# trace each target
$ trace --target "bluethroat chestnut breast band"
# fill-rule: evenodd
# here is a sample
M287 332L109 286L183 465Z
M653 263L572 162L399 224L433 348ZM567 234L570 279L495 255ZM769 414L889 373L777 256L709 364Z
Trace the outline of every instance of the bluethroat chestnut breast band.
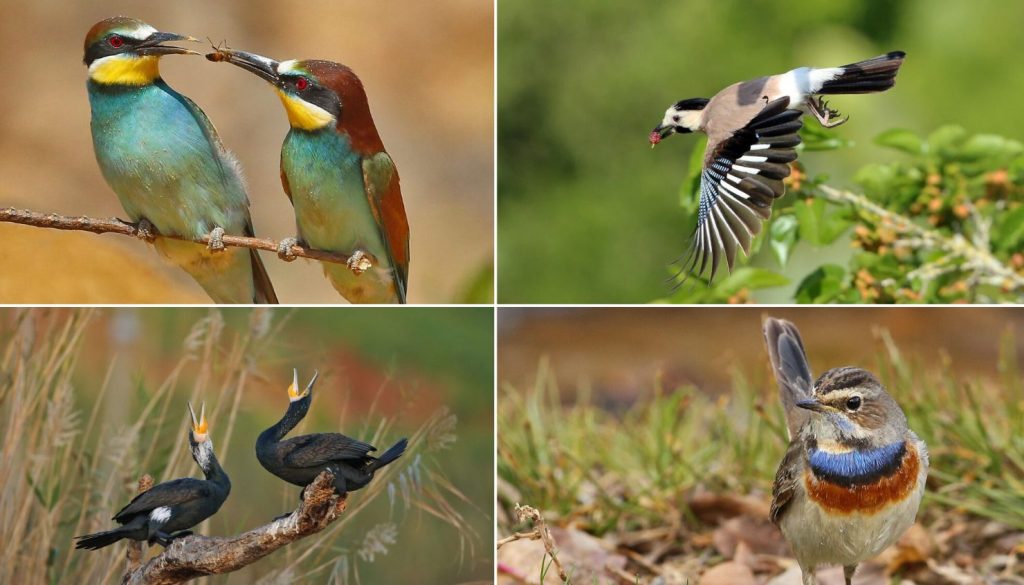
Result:
M763 330L772 366L778 383L791 441L774 480L770 519L780 527L801 568L803 585L814 585L818 565L837 564L843 565L846 585L850 585L858 563L876 555L896 541L913 524L924 490L928 467L927 447L909 427L903 411L871 373L857 367L832 368L813 382L798 328L788 321L769 318L764 321Z

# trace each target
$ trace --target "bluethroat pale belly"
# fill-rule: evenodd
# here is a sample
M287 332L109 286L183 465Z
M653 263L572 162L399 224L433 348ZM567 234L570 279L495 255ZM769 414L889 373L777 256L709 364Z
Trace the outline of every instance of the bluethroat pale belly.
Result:
M924 490L928 467L927 447L908 426L904 413L872 374L860 368L846 367L830 369L813 383L803 344L796 326L787 321L769 318L762 325L768 350L779 387L791 441L775 477L770 516L782 531L800 565L804 585L814 585L817 566L836 563L843 566L846 584L850 585L857 563L876 555L896 541L913 524Z

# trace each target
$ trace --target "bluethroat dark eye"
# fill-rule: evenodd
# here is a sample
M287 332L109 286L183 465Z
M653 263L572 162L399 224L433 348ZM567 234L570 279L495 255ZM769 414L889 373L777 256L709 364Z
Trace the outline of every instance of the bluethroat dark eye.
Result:
M853 396L847 400L846 404L847 410L854 411L858 410L861 405L861 398L858 396Z

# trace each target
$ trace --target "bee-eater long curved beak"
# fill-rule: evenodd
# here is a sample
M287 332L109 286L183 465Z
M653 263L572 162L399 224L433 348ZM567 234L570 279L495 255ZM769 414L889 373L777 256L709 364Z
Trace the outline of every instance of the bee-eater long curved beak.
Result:
M171 41L180 41L199 42L199 40L193 37L167 32L157 32L152 34L137 46L136 52L140 55L156 55L158 56L170 54L190 54L199 55L200 53L180 47L160 44Z
M207 59L215 62L226 61L254 74L275 86L279 85L280 78L277 71L278 61L252 53L223 48L206 55Z

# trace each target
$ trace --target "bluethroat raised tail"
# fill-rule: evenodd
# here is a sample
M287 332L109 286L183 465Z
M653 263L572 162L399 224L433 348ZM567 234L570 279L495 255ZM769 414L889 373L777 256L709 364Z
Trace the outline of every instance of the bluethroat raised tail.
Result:
M813 383L802 340L796 327L787 321L767 317L762 328L780 391L790 438L789 446L775 477L770 514L771 520L780 527L802 570L803 585L814 585L817 566L836 563L843 566L846 584L850 585L857 565L893 544L914 522L925 487L928 465L927 445L908 427L904 412L872 374L860 368L846 367L830 369Z

